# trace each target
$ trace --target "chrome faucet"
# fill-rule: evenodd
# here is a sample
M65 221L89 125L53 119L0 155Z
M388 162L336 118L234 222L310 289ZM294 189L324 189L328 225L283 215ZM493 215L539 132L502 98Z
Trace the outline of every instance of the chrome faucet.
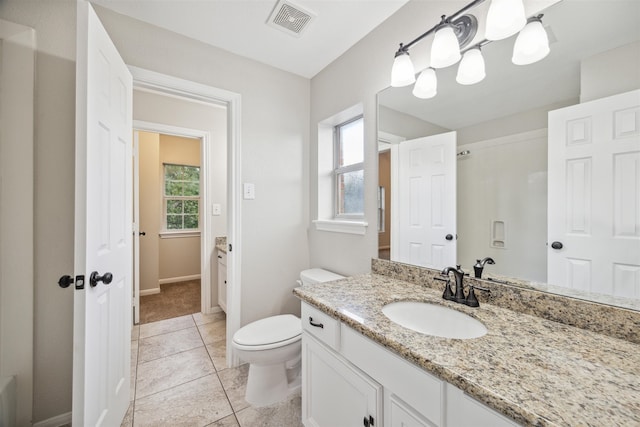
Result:
M442 270L441 274L448 277L449 273L453 272L455 280L455 293L451 290L448 279L444 289L443 298L449 300L465 304L471 307L480 307L474 291L476 289L490 293L489 289L476 286L470 285L468 295L465 296L463 278L464 280L464 272L458 264L456 267L447 267Z
M495 265L495 261L490 257L487 257L482 260L477 259L477 261L475 265L474 264L474 269L475 277L480 279L482 274L485 264Z

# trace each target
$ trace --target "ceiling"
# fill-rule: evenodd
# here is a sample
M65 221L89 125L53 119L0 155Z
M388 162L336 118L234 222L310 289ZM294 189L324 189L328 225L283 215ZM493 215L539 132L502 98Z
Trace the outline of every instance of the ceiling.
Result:
M95 3L119 13L166 29L234 53L310 79L332 62L405 4L409 0L294 0L288 1L316 15L298 38L266 24L278 0L94 0Z

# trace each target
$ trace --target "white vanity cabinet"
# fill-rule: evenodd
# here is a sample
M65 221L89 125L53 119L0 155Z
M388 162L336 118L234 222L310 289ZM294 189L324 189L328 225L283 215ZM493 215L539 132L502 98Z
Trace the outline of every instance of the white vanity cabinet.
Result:
M469 427L513 427L517 424L470 397L454 386L437 378L307 303L302 303L301 317L303 326L302 347L302 410L303 424L307 427L352 427L356 426L375 427Z
M226 313L227 307L227 265L226 260L227 254L224 252L219 250L217 251L218 265L218 274L217 278L218 282L218 304L222 310Z

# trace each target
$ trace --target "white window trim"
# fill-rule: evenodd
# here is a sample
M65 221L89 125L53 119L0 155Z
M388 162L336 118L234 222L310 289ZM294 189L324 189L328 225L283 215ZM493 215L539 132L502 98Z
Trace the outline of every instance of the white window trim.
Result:
M192 237L197 234L199 237L202 224L202 198L201 194L203 186L202 185L202 166L197 166L184 164L164 163L161 184L162 208L162 229L159 234L160 238L169 238ZM165 192L166 180L165 165L196 167L200 168L199 192L199 196L167 196ZM194 229L167 229L167 200L198 200L198 228Z
M360 235L364 235L368 226L367 221L352 221L341 219L333 219L331 220L314 220L313 222L317 231L324 231Z
M198 230L164 230L159 233L159 237L162 239L183 238L196 237L200 237L202 231Z
M368 224L364 215L346 215L339 217L335 217L336 205L335 165L335 127L352 119L363 115L363 104L358 104L318 123L318 155L319 159L318 184L318 210L316 219L311 222L317 231L362 235L366 234Z

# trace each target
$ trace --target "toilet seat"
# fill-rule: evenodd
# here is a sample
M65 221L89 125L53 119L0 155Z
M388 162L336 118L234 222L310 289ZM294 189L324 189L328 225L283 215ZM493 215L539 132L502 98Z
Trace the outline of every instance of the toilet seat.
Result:
M301 322L299 318L290 314L284 314L270 317L258 320L248 324L241 328L234 334L233 342L237 349L254 351L265 350L285 346L300 340L302 331Z

